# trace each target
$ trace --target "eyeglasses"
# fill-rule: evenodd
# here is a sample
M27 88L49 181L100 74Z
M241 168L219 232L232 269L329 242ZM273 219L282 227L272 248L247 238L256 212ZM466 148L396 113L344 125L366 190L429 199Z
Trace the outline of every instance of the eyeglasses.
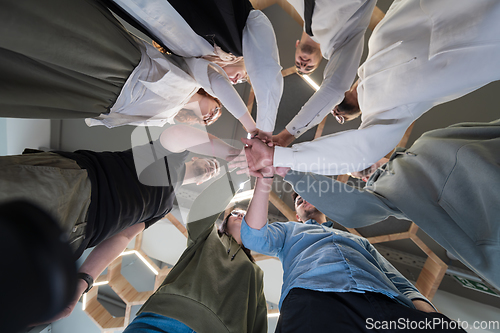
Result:
M209 113L205 115L203 120L206 124L207 123L211 121L217 117L221 109L220 107L215 107L212 112Z
M243 216L247 213L245 211L239 210L233 210L230 214L230 215L235 217L239 216Z
M219 171L219 164L217 160L215 159L209 159L207 160L209 167L209 172L210 178L216 175Z
M301 76L309 76L312 72L313 67L312 69L312 67L308 67L305 69L309 71L305 72L302 72L298 66L296 64L295 69L296 73Z
M344 116L340 115L338 112L338 110L336 106L331 112L332 114L335 118L339 124L344 124L345 120Z

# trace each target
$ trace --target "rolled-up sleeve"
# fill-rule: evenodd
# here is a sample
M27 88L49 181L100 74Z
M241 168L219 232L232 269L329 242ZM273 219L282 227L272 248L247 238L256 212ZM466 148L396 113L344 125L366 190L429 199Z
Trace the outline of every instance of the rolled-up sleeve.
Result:
M284 245L286 237L286 226L282 223L277 222L270 225L268 223L259 230L250 228L243 217L241 228L241 238L244 246L251 250L255 251L262 254L273 256L278 256Z
M270 21L261 11L253 10L249 15L243 33L243 54L248 75L251 81L257 102L257 119L256 124L259 129L266 132L272 132L274 129L278 108L283 91L283 78L281 72L282 68L279 62L279 55L274 31Z

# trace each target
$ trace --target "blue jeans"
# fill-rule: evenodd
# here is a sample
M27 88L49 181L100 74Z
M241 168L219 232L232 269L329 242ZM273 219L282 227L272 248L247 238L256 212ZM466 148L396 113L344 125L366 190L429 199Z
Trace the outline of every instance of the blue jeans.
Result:
M136 317L127 327L122 333L196 333L196 332L183 323L174 319L153 313L149 313L145 312Z

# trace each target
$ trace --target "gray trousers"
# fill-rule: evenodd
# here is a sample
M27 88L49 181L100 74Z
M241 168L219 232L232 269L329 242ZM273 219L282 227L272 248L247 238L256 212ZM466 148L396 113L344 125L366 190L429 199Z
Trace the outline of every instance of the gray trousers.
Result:
M47 118L51 119L92 117L107 112L117 99L123 85L140 60L141 54L136 41L104 6L93 0L21 0L2 0L0 17L0 117L35 118Z
M86 171L81 169L75 161L50 152L23 155L5 156L0 156L0 203L16 199L24 199L36 204L47 211L56 219L74 250L76 250L83 240L86 228L86 219L91 197L91 184Z

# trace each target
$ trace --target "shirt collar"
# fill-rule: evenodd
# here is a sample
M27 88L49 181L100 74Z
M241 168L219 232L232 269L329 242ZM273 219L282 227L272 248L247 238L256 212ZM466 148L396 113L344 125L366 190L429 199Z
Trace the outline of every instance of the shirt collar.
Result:
M303 224L309 224L322 225L328 227L333 228L334 224L332 221L328 221L321 224L314 220L315 219L311 219L307 221Z

